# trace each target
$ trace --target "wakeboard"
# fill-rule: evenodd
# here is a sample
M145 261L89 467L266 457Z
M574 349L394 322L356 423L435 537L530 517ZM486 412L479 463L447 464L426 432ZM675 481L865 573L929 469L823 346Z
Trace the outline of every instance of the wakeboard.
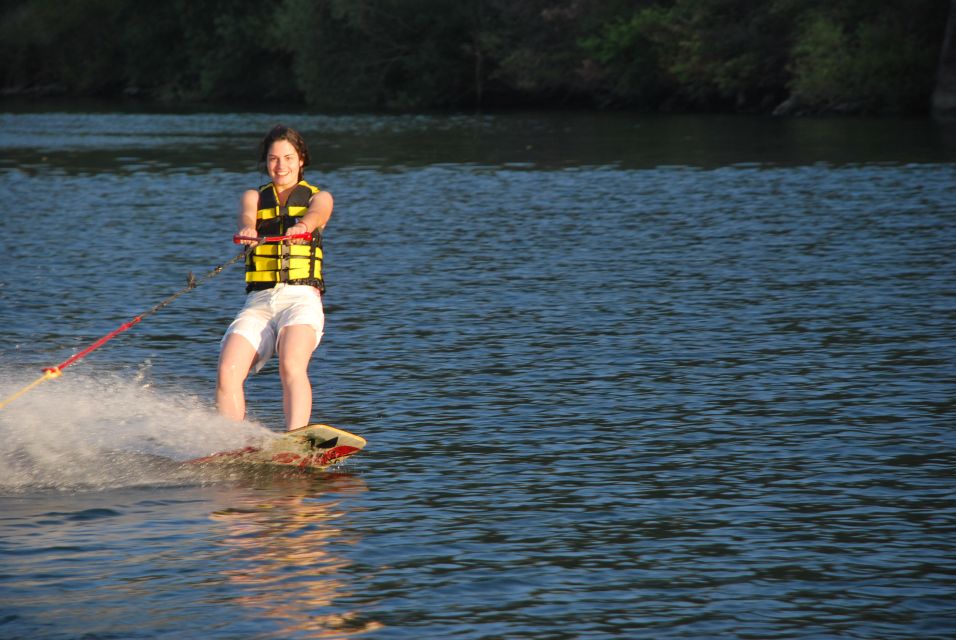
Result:
M248 446L236 450L220 452L188 461L188 464L207 466L225 467L252 465L262 465L310 470L320 470L342 461L363 449L367 442L364 438L338 428L322 424L314 424L289 431L258 446Z

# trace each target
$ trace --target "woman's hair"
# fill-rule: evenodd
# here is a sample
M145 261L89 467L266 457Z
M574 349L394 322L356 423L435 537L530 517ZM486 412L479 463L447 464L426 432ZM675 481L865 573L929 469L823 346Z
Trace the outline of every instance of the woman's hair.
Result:
M282 125L276 125L267 133L260 144L259 152L260 150L259 158L260 168L266 167L266 159L269 149L273 143L279 140L284 140L290 143L295 149L303 163L303 167L299 173L298 180L302 179L305 167L309 166L310 162L310 158L308 148L302 136L295 130L290 127Z

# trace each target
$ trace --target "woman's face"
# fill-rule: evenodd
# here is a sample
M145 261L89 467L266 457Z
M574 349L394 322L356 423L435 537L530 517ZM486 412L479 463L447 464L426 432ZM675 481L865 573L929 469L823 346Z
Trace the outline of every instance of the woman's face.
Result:
M301 170L303 166L303 161L292 144L285 140L277 140L270 145L266 155L267 172L274 185L279 189L292 186L298 183Z

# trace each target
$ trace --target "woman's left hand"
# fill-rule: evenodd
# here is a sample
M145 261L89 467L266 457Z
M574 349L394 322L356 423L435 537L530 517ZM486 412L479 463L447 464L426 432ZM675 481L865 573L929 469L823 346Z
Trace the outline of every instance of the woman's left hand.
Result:
M302 222L298 222L287 230L287 235L298 235L309 234L310 232L306 224ZM296 238L288 240L292 243L301 244L308 242L308 240Z

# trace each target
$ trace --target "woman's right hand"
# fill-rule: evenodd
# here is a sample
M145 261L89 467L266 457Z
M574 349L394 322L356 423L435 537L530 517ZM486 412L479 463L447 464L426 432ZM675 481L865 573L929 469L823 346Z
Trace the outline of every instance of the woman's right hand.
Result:
M257 238L258 234L255 227L243 227L238 231L237 235L246 238ZM256 244L257 242L253 240L243 239L238 242L245 245Z

